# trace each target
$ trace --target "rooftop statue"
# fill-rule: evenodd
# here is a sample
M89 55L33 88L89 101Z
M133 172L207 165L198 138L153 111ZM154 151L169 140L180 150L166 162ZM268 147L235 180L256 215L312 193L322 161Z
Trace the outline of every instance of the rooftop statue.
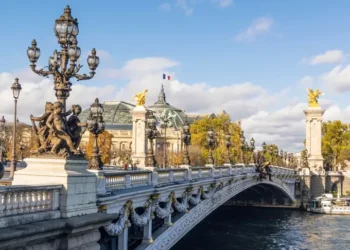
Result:
M53 104L51 102L47 102L45 106L45 113L39 117L30 116L32 123L34 132L38 139L39 148L37 150L33 150L32 153L38 155L46 153L67 157L71 154L77 155L81 154L78 148L81 137L84 131L80 128L88 125L80 122L77 116L81 113L81 107L78 105L73 105L71 109L67 112L63 112L63 104L58 101ZM39 130L36 125L35 121L39 122ZM65 117L70 116L67 121Z
M309 107L320 107L318 101L318 99L320 95L324 95L324 93L322 93L319 89L313 90L308 88L306 89L308 92L308 101Z
M147 89L142 92L138 93L134 96L134 97L137 106L143 106L145 104L146 100L146 95L148 91Z

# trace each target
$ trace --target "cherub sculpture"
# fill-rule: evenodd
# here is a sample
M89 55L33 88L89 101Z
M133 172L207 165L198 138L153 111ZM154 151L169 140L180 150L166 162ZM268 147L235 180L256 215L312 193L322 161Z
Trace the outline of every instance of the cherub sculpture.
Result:
M309 107L320 107L318 101L318 99L320 95L324 95L324 93L322 93L319 89L313 90L312 90L308 88L306 89L308 92L308 101Z
M64 108L62 102L55 102L54 104L47 102L45 106L45 113L39 117L30 116L32 123L34 132L38 139L39 148L30 152L36 154L51 153L56 155L65 156L69 156L71 152L75 155L80 155L80 151L77 149L80 143L81 137L87 125L86 123L81 123L78 116L81 112L81 107L78 105L73 105L71 109L67 112L63 112ZM38 129L34 122L39 122ZM69 115L71 116L66 120Z
M146 95L148 91L147 89L142 92L138 93L134 96L134 97L137 106L143 106L145 103L146 99Z

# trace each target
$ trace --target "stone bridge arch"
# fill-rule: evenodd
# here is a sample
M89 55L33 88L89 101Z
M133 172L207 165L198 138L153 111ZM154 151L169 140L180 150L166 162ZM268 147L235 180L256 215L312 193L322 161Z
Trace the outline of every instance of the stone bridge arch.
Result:
M170 227L154 240L153 244L149 245L145 250L164 250L169 249L173 246L194 227L211 213L230 199L242 192L252 187L257 186L262 184L271 186L276 188L283 192L291 201L295 202L294 191L289 188L284 182L274 177L273 181L264 180L262 181L258 181L254 179L246 179L237 183L233 183L224 187L216 192L208 199L202 201L186 213L180 218Z

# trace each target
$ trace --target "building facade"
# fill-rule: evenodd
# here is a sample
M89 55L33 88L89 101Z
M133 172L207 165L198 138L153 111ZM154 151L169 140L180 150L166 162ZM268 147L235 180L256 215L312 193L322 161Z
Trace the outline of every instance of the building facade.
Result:
M111 152L112 156L111 165L121 165L121 155L125 152L131 149L132 137L132 115L131 113L135 106L134 104L129 103L122 101L107 101L103 103L104 111L103 118L106 124L106 131L113 135ZM182 150L181 133L182 127L187 120L190 124L206 115L207 114L186 114L184 110L173 106L166 101L166 96L163 85L162 85L157 101L152 105L145 107L148 109L159 114L168 108L176 114L175 121L177 127L163 128L158 128L160 135L155 140L155 152L156 158L163 156L165 149L168 154L178 153ZM82 122L86 121L89 115L89 109L82 111L79 117ZM87 130L83 135L81 143L83 146L87 145L89 138L89 133Z

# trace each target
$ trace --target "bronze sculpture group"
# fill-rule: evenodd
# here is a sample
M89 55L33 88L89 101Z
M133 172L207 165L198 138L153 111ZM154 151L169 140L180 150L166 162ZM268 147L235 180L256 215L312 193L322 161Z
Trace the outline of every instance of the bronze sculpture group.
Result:
M39 145L38 149L32 151L33 154L37 154L52 153L52 154L66 157L72 155L81 155L81 153L78 149L82 135L85 131L88 123L81 123L78 117L82 110L80 105L73 105L69 111L64 112L64 105L58 101L54 103L46 102L45 107L45 113L39 117L30 116L32 123L34 132L38 139L37 141ZM38 128L35 123L35 122L38 122Z

